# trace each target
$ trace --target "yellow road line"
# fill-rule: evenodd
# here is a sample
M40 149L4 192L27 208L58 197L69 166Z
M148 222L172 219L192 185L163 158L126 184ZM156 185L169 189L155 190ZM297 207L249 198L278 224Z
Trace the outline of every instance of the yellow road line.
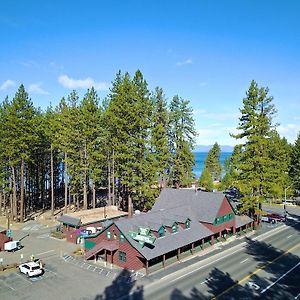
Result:
M297 244L286 251L271 261L267 263L261 267L257 269L253 272L243 278L225 290L223 292L212 298L212 300L216 300L218 297L222 296L227 293L231 290L237 286L250 278L254 275L256 274L267 267L268 266L276 261L290 252L294 250L300 246L300 243Z

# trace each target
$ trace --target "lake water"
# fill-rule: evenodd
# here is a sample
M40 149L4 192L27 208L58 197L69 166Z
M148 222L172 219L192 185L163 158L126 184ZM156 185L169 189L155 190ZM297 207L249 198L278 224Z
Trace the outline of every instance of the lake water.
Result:
M199 178L201 174L205 164L205 160L207 156L208 152L194 152L195 160L195 165L193 168L193 173L197 176L195 177ZM230 156L231 156L232 152L221 152L220 158L220 162L223 169L224 165L225 159Z

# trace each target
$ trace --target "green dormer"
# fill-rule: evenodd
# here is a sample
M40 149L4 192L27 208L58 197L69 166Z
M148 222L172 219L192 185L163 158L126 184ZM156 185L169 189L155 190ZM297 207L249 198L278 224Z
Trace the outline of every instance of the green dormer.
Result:
M165 229L164 226L161 226L158 230L158 237L164 237L165 233Z
M190 228L190 219L187 219L185 223L185 228L188 229Z
M172 232L175 233L178 231L177 227L177 223L175 222L172 226Z

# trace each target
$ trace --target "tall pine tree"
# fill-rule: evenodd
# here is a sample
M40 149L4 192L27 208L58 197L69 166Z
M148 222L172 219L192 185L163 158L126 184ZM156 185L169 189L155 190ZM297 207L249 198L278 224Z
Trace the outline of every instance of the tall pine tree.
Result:
M273 127L272 119L276 111L272 102L273 98L268 95L269 89L263 87L259 88L256 82L252 81L243 101L243 106L240 110L241 114L239 125L237 128L240 133L232 136L239 140L242 140L241 149L243 150L239 153L238 164L239 172L236 180L236 184L244 196L242 200L243 204L243 209L253 216L255 212L259 213L261 202L269 195L270 183L268 180L272 171L272 162L269 155L270 143L270 139Z

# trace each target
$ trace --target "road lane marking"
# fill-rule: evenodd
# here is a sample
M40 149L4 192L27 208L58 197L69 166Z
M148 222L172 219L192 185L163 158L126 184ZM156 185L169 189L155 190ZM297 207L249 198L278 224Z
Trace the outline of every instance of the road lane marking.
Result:
M300 292L299 294L293 299L298 299L300 296Z
M264 269L268 266L276 261L287 254L300 246L300 243L297 244L286 251L280 255L276 258L257 269L253 272L246 276L240 280L236 282L236 283L229 287L219 294L213 297L212 300L215 300L221 296L222 296L227 293L232 289L244 282L259 272Z
M213 280L213 277L209 277L211 278L208 278L204 281L200 283L201 285L210 281Z
M38 256L49 253L56 251L54 250L50 250L45 252L43 252L35 255Z
M262 289L261 294L265 293L267 290L273 286L288 274L300 265L300 260L297 264L288 271L281 276L274 282L268 286L263 290Z
M247 258L242 261L239 263L241 264L247 261L249 258Z
M241 249L238 249L224 256L221 256L221 257L206 264L195 269L180 276L175 278L176 279L174 279L169 282L173 282L178 280L189 275L202 269L212 264L224 259L224 258L228 257L237 252L241 251ZM168 276L166 276L161 279L163 279Z
M288 239L292 237L294 235L290 235L286 238Z
M198 262L197 264L200 264L204 262L209 261L205 266L201 266L196 269L177 278L173 280L167 282L173 282L197 271L214 263L215 262L219 261L232 255L243 250L247 244L247 242L242 242L238 244L229 249L224 250L221 252L217 253L212 256L205 258ZM269 231L260 234L252 239L254 243L258 242L263 241L277 234L287 230L291 228L284 224L282 224L282 225ZM145 286L145 290L151 289L151 287L156 285L161 282L167 280L169 278L174 276L174 273L173 273L162 277L146 285ZM215 261L210 261L210 260L216 256L220 256L220 258L215 260ZM187 267L177 271L182 273L182 272L189 268L190 267ZM227 251L229 254L224 255ZM232 252L233 249L238 249L233 251Z

